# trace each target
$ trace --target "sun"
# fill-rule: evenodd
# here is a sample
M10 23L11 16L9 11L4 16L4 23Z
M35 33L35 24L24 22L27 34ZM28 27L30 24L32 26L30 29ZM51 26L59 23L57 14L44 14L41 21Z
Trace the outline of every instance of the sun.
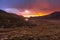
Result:
M31 12L28 10L23 11L26 13L24 14L29 14Z
M29 13L29 10L25 10L25 13Z

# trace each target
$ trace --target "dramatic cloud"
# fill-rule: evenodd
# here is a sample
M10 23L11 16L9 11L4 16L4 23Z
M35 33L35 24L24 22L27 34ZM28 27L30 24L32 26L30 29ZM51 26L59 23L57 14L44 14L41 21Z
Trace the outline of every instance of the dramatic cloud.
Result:
M16 9L26 9L33 10L38 13L40 12L44 12L45 14L53 11L60 11L60 0L0 0L0 9L15 8Z

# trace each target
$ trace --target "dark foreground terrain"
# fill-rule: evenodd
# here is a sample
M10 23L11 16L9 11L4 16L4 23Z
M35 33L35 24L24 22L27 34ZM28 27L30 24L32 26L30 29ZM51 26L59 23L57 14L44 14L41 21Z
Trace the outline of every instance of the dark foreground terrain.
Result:
M60 40L60 20L29 20L33 22L31 23L36 23L38 25L36 26L25 26L21 27L9 28L0 28L0 40Z
M0 10L0 40L60 40L60 12L59 12L55 14L55 13L50 15L50 16L43 17L29 18L29 19L27 22L24 17L20 15L20 16L17 15L12 13L8 13L2 10ZM54 18L54 19L53 20L53 18ZM58 19L57 20L57 18L58 18Z

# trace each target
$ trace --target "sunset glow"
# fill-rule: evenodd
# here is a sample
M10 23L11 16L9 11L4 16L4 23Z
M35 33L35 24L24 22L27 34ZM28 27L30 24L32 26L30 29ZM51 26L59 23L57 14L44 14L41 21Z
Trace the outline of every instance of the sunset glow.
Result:
M48 14L39 13L36 13L36 14L24 15L22 16L27 17L33 17L44 16Z
M10 8L6 9L3 9L7 12L11 12L14 13L18 15L21 15L25 17L31 17L42 16L48 15L48 12L44 13L46 12L37 12L33 10L29 10L25 9L21 11L19 8L19 10L14 8Z
M0 9L4 10L8 12L14 13L18 15L21 15L25 17L36 16L44 16L49 14L53 11L60 11L60 0L0 0Z
M42 13L44 12L36 13L34 10L33 12L28 10L24 10L26 11L22 11L20 14L25 17L33 17L40 16L44 16L48 14ZM18 13L18 15L19 15L19 14Z

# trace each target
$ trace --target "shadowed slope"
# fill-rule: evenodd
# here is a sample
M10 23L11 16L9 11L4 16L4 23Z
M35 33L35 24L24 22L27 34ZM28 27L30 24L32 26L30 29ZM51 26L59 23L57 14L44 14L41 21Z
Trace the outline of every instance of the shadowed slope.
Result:
M60 12L53 12L52 14L45 16L47 19L60 19Z
M24 17L20 15L20 16L17 15L12 13L8 13L2 10L0 10L0 27L15 27L24 26L26 22Z

